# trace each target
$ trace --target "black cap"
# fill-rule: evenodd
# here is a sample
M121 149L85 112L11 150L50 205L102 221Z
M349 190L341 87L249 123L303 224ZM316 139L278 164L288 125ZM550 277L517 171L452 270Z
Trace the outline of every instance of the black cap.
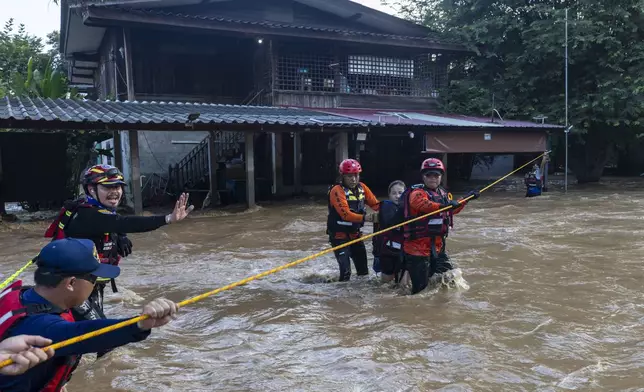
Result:
M97 250L93 241L86 239L65 238L60 240L52 241L42 249L36 260L37 266L52 273L65 276L82 275L89 274L101 278L115 278L119 276L120 272L120 267L108 264L100 263Z

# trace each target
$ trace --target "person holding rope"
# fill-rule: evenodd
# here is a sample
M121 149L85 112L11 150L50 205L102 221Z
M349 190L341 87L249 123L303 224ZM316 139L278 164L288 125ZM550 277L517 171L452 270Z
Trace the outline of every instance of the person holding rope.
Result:
M534 164L532 170L525 175L524 182L526 186L526 193L525 197L533 197L540 196L545 189L545 166L548 162L549 159L545 152L540 165Z
M136 325L143 330L162 325L168 322L167 318L173 318L174 314L178 308L187 306L233 288L239 287L292 267L334 251L332 247L319 252L240 280L235 282L201 294L175 304L164 301L153 302L144 308L144 315L127 319L114 324L108 324L113 320L97 320L98 323L107 323L106 327L97 329L87 328L90 332L80 335L74 336L47 347L47 352L54 349L59 356L60 350L69 347L77 347L79 342L99 342L100 336L112 336L119 331L131 331L132 326ZM91 283L97 279L98 275L110 277L116 275L111 272L101 273L98 268L94 269L96 265L101 266L95 246L89 240L80 240L85 242L92 250L93 259L91 268L85 268L81 271L70 273L78 263L69 262L76 258L70 254L66 255L65 262L48 263L43 261L54 259L47 256L47 252L42 252L37 264L40 267L46 267L45 276L55 274L63 280L59 284L63 286L59 291L59 296L71 295L70 291L78 291L84 286L75 286L79 280L86 280ZM21 282L17 282L8 289L0 293L0 307L5 309L14 307L9 305L20 305L15 313L11 310L4 314L0 309L0 328L7 322L12 325L16 322L16 318L21 318L33 315L33 311L45 311L54 310L48 305L57 303L54 298L45 292L33 291L46 301L50 301L50 304L40 302L38 306L22 306L24 296L22 291ZM478 198L484 192L500 182L514 174L542 156L544 154L502 177L478 191L472 191L466 198L461 200L460 206L471 198ZM437 162L425 161L420 169L433 169L442 174L445 170L436 170ZM2 373L1 369L14 365L13 359L9 358L0 363L0 375ZM3 386L4 379L0 378L0 391L7 391ZM377 233L365 235L362 240L373 238ZM74 320L69 315L69 311L65 311L64 318ZM152 324L142 323L151 319L159 321ZM70 356L81 351L77 348L76 351L67 351ZM48 391L59 391L60 387L56 389L44 389ZM87 323L87 322L76 323L71 322L63 325ZM450 208L455 205L451 203L444 208ZM413 187L418 190L423 184ZM84 292L88 293L93 289L91 287ZM167 304L169 309L165 311L166 306L160 304ZM37 280L36 285L44 285ZM5 337L0 332L0 340ZM93 326L97 325L95 321L91 321ZM12 329L10 333L18 333ZM63 312L59 315L63 319ZM429 184L428 188L435 184ZM399 223L403 225L408 222ZM37 390L43 392L42 388Z
M21 375L31 368L51 358L54 354L54 350L49 349L45 351L38 347L50 345L52 341L41 336L27 335L19 335L5 339L0 342L0 362L11 359L14 363L0 369L0 375L11 376Z
M453 227L453 216L462 211L466 203L453 200L451 193L447 192L440 184L445 171L444 162L435 158L430 158L422 161L421 168L422 184L415 185L405 191L401 197L403 201L403 212L405 221L445 208L451 207L451 209L407 224L403 226L404 235L403 250L404 268L409 274L412 284L412 295L425 289L429 283L429 278L436 274L442 274L454 268L446 251L446 240L450 227ZM472 191L465 198L477 199L480 195L478 191Z
M132 243L127 236L128 233L138 233L156 230L162 226L184 220L195 206L188 206L188 194L182 194L176 204L173 212L167 215L149 216L121 216L115 212L123 197L125 183L123 174L116 167L109 165L95 165L86 170L82 180L85 196L65 204L58 216L45 233L45 237L55 240L70 237L91 239L96 246L102 263L118 265L121 258L130 255L132 251ZM117 291L115 280L99 278L94 290L86 301L72 310L75 320L89 320L104 319L103 297L106 284L110 281L113 293ZM99 357L105 354L100 352Z
M358 238L362 235L361 230L366 220L373 220L372 216L368 219L366 205L376 211L379 209L379 201L365 184L359 181L359 177L362 170L360 163L353 159L346 159L339 164L340 182L330 188L328 194L328 206L327 229L330 244L335 247ZM366 248L364 242L361 241L334 252L339 266L340 274L339 281L350 281L351 271L350 259L352 259L358 276L367 276L369 272Z
M98 278L114 279L121 273L118 266L99 262L97 250L93 242L87 239L67 238L51 242L42 249L36 260L37 268L34 275L35 288L24 288L21 281L16 281L0 295L0 311L5 317L0 317L0 335L3 339L25 334L36 335L58 342L119 323L125 320L109 319L75 321L70 310L86 301L93 291ZM18 376L0 376L0 392L59 392L69 380L83 354L100 352L146 339L150 334L150 330L164 325L174 318L178 308L177 304L161 297L143 306L143 313L150 317L134 324L86 340L82 343L61 348L52 353L52 359Z

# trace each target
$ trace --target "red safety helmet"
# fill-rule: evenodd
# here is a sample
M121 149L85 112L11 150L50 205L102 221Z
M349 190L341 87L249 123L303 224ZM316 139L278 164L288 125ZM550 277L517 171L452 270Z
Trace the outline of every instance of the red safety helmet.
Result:
M421 173L432 171L438 172L441 175L445 173L445 169L444 165L442 161L436 158L429 158L425 160L424 160L421 165Z
M340 174L357 174L362 172L362 169L360 164L357 160L353 159L346 159L341 162L339 166L339 170Z
M125 185L124 177L118 168L111 165L95 165L86 170L83 177L82 183L84 186L93 185Z

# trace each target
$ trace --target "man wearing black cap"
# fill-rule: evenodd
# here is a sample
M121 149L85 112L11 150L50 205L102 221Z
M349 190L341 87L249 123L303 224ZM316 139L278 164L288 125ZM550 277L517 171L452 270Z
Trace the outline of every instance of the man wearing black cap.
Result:
M120 267L99 262L95 245L91 240L68 238L51 242L43 248L37 259L37 269L34 276L36 287L27 289L21 288L21 282L17 281L0 295L0 334L2 339L23 334L38 335L56 342L68 339L124 321L126 319L104 319L74 322L69 310L85 301L94 288L97 278L116 278L120 273ZM31 369L22 375L13 377L0 376L0 391L4 392L59 391L69 379L82 354L94 353L115 348L126 344L143 340L149 336L151 328L163 326L173 318L177 310L177 304L162 298L153 301L143 307L143 313L151 317L129 326L56 350L53 359Z

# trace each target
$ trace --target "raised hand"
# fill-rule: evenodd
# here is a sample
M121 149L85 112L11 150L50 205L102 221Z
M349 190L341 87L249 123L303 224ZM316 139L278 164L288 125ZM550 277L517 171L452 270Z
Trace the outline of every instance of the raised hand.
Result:
M175 207L172 213L168 215L168 223L174 223L180 221L184 219L188 216L190 212L194 210L194 205L188 206L189 193L182 193L175 205Z

